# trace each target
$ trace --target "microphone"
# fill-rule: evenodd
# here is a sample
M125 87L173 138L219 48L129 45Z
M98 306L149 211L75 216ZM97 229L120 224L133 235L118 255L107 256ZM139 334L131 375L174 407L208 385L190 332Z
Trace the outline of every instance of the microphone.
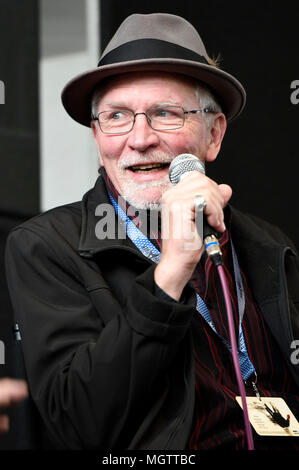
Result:
M187 154L181 154L174 158L171 163L169 169L169 178L172 184L176 184L191 171L198 171L205 175L205 168L203 163L194 155L185 153ZM212 257L215 264L217 265L222 264L222 255L220 247L217 239L219 235L217 231L208 224L204 215L203 214L202 233L198 230L198 225L196 224L199 235L202 236L206 251L208 255Z

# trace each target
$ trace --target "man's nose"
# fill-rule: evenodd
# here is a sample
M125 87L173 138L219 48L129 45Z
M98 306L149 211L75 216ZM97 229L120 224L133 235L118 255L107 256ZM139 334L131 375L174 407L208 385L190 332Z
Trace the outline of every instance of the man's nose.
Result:
M156 131L150 127L147 116L143 113L136 113L135 118L135 122L132 130L129 135L128 144L133 148L139 151L144 151L151 146L155 146L159 144L159 137L157 131Z

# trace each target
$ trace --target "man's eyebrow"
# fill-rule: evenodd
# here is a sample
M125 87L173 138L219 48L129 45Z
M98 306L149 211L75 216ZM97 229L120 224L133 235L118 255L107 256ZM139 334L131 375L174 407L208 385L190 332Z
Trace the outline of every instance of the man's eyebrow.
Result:
M126 104L119 102L107 102L103 103L103 105L115 108L128 108L127 104Z
M148 105L148 109L158 107L177 106L182 106L181 104L175 101L169 100L171 101L163 102L156 102L149 106ZM117 102L104 102L106 103L102 103L102 105L111 107L112 108L130 109L130 107L127 103Z
M169 100L171 101L163 102L159 102L154 104L153 107L159 107L176 106L182 106L181 104L175 101Z

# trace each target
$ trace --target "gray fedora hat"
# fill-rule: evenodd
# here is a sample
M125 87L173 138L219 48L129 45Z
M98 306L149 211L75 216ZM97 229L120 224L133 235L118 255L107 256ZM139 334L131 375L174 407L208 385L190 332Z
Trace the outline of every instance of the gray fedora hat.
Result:
M126 18L119 27L102 54L97 67L77 76L67 83L62 92L62 101L66 110L73 119L86 126L90 126L91 118L91 98L93 90L102 80L112 76L129 72L146 71L162 71L183 74L198 79L209 87L222 107L227 119L230 120L239 115L245 105L246 95L244 88L236 78L211 64L204 45L196 29L186 20L176 15L160 13L146 14L134 14Z

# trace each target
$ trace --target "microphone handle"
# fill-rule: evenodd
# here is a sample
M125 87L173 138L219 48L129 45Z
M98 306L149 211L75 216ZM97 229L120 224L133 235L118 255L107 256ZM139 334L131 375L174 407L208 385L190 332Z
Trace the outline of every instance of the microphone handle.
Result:
M213 228L208 224L205 215L200 211L195 214L195 222L196 228L200 237L202 237L202 241L205 247L205 250L208 256L210 256L216 266L222 265L222 254L220 246L218 241L219 233Z
M199 212L195 214L195 223L198 234L202 237L202 241L204 242L204 240L208 237L212 236L212 235L216 237L216 240L219 236L219 232L218 232L208 224L205 214L203 214L200 210Z
M205 215L203 215L203 240L204 240L209 236L214 235L217 239L219 236L219 232L218 232L213 228L209 225L206 219Z

